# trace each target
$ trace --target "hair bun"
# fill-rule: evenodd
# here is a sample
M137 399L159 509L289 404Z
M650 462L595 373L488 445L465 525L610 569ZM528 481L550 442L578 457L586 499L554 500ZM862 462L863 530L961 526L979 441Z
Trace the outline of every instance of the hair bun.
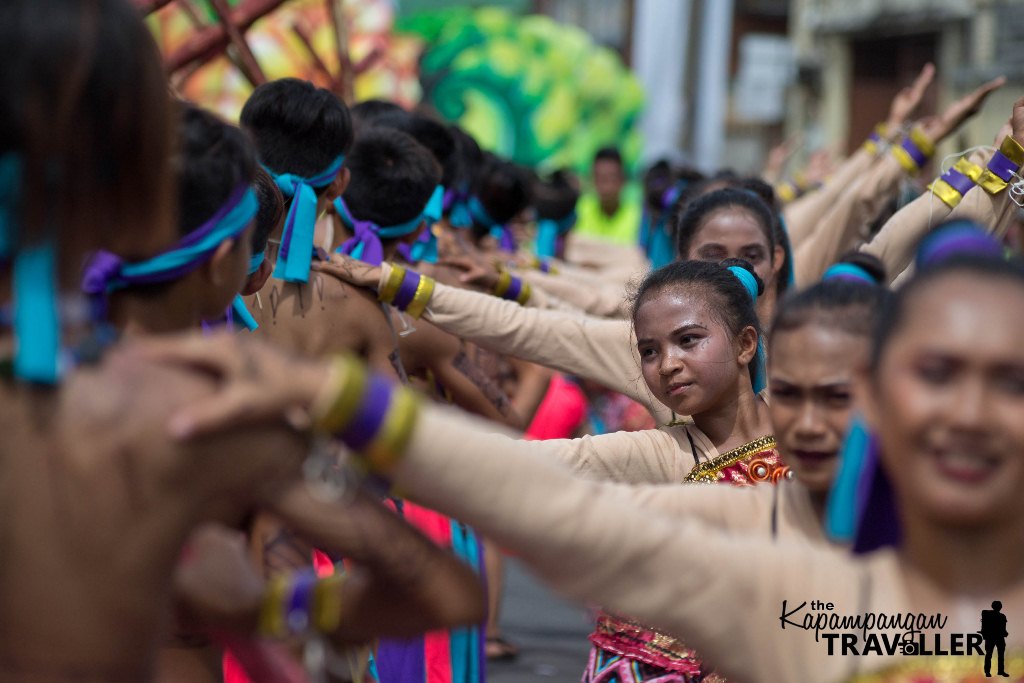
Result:
M1001 259L1003 254L1003 246L978 224L967 220L956 220L944 224L924 238L919 245L915 261L918 268L923 269L937 265L956 256L980 256Z
M851 251L844 255L834 264L827 269L822 277L822 282L837 280L856 282L871 286L885 286L887 282L886 271L883 263L877 258L867 253L858 251Z
M720 265L727 268L737 276L747 289L751 296L752 300L756 301L757 297L764 293L764 283L755 271L752 265L746 260L735 258L728 258L721 261Z

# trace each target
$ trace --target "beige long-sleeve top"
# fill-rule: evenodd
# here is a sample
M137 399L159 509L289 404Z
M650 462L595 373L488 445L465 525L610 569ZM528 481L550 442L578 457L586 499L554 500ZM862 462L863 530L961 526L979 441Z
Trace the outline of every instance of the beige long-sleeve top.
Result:
M907 614L915 610L905 584L906 575L893 552L883 551L858 559L818 546L716 530L709 525L637 504L636 496L618 485L575 478L566 468L539 456L508 451L509 439L497 434L483 435L488 447L467 449L462 442L470 419L429 405L415 429L406 456L393 474L396 486L416 501L465 521L527 562L540 576L564 594L631 615L684 639L723 675L751 683L834 683L894 662L900 655L829 656L827 639L816 640L814 631L800 628L803 618L832 613L848 617L864 613ZM964 609L966 596L958 596L958 611L947 610L945 632L977 632L980 611L993 598L989 595ZM1007 604L1009 623L1024 623L1024 617ZM877 631L891 638L901 637L905 629ZM813 608L811 601L831 602L831 610ZM1018 629L1011 631L1011 647L1024 637ZM858 633L856 629L825 629L826 632Z
M639 246L618 245L577 235L571 232L566 239L565 258L567 262L597 269L609 275L619 272L625 273L627 278L631 274L646 270L649 266L646 256Z
M842 163L822 187L803 196L787 205L783 210L792 247L797 250L804 241L814 233L821 220L848 186L858 178L870 167L877 157L875 153L869 151L862 147Z
M573 306L585 313L599 317L623 319L629 317L631 308L625 285L617 282L604 280L597 275L587 277L545 273L540 271L517 271L516 274L531 285L534 290L540 289Z
M859 249L880 259L885 266L890 284L910 265L919 242L929 231L949 218L953 210L933 193L927 191L894 214L868 243L861 245ZM976 151L969 157L969 161L983 168L992 156L992 151Z
M906 172L893 155L887 154L879 158L858 178L851 182L850 186L838 195L832 206L822 217L813 234L806 238L794 252L795 279L798 286L806 286L820 279L825 270L850 246L858 231L880 213L885 203L895 196Z
M489 295L451 287L438 283L435 287L425 316L442 329L495 352L513 356L595 381L644 405L661 426L673 420L672 412L655 398L643 380L631 321L602 319L560 310L549 310L527 307ZM384 263L381 282L386 282L391 268Z

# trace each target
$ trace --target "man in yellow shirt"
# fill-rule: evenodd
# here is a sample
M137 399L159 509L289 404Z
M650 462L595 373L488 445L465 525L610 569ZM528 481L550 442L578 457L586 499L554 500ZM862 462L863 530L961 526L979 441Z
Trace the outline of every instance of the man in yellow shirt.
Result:
M616 244L633 245L637 244L641 218L640 203L628 193L623 193L626 183L626 176L620 152L614 146L599 149L595 156L592 169L594 191L583 194L577 206L578 220L574 232L578 236L601 240Z

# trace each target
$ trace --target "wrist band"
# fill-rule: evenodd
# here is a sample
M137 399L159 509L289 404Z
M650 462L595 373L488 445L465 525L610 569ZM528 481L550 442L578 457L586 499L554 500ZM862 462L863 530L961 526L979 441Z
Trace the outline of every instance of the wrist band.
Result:
M293 576L286 615L286 621L289 633L293 635L303 633L308 630L311 621L310 617L311 613L313 591L317 581L317 576L314 569L310 568L299 572Z
M550 259L534 256L532 265L535 269L548 274L557 274L557 269L552 264Z
M353 451L376 473L387 474L395 465L407 446L418 417L419 401L411 390L393 385L388 379L375 375L370 375L357 359L345 356L336 358L332 363L332 377L328 383L328 389L315 403L311 412L314 430L332 435Z
M314 629L322 633L330 633L336 631L342 620L342 603L341 588L346 578L346 574L335 574L320 581L313 567L290 574L281 574L274 577L268 582L261 607L259 630L264 636L279 637L302 634Z
M934 143L927 138L919 129L915 128L911 131L910 135L902 140L900 144L892 147L892 154L908 173L916 173L927 163L928 159L934 152Z
M342 620L342 604L341 588L347 578L347 574L341 573L336 568L336 573L319 581L314 590L314 606L312 616L313 627L321 633L331 633L336 631Z
M863 143L863 148L871 154L877 154L884 146L888 137L888 132L886 124L880 123L875 126L875 128L869 136L867 140Z
M778 198L784 203L788 203L794 201L798 196L799 190L791 181L782 181L776 186L775 191Z
M961 158L954 166L928 186L929 190L948 206L953 209L958 205L968 191L975 186L975 180L968 175L964 171L971 173L977 178L981 172L980 168Z
M259 629L262 634L268 636L283 636L285 631L284 607L283 603L288 587L288 579L286 575L278 575L270 579L265 592L260 614Z
M400 310L405 312L414 318L419 318L425 310L434 289L435 283L432 279L398 265L392 265L387 280L379 293L378 298L381 302L393 305Z
M521 305L526 305L530 298L532 292L529 283L523 282L520 278L512 276L508 271L502 271L493 293L498 296L507 300L517 301Z
M979 178L977 184L990 194L995 194L1004 190L1016 174L1021 165L1024 164L1024 150L1018 142L1008 135L1002 142L999 149L993 156Z

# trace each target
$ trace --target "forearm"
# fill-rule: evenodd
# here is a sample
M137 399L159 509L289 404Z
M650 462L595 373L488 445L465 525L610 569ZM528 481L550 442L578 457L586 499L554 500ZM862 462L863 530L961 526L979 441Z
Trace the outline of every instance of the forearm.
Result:
M818 280L824 272L850 244L857 231L881 211L884 204L894 196L905 173L904 169L892 155L885 155L852 187L838 197L833 206L822 219L814 235L805 241L797 251L794 259L796 268L796 281L798 286L806 286Z
M477 622L484 616L482 588L473 570L437 546L381 505L360 494L348 505L326 502L313 496L304 483L287 490L275 503L274 509L287 523L319 546L357 562L361 567L336 589L342 592L342 620L332 636L341 643L361 642L381 636L407 637L432 629Z
M437 285L431 298L427 315L432 322L454 334L498 353L514 356L571 374L590 379L632 398L643 404L657 416L659 423L665 424L670 419L670 412L651 395L641 377L630 322L622 320L606 320L526 307L491 296Z
M813 234L821 219L850 184L870 167L876 158L875 154L861 148L842 164L822 187L794 201L783 210L793 248L796 249Z
M581 278L572 278L535 271L526 271L519 274L535 289L541 289L576 307L583 312L600 317L623 318L628 317L629 305L624 287L609 283L598 278L588 282Z

